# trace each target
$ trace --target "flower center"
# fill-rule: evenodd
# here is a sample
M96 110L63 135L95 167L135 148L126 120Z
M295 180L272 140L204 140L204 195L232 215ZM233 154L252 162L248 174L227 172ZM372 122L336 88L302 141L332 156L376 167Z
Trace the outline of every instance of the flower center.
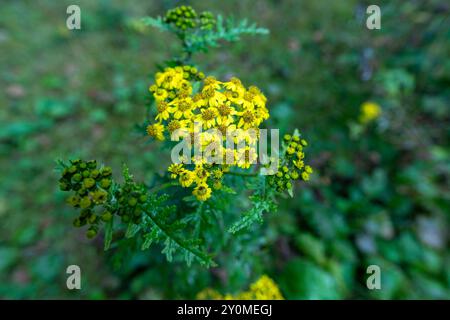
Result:
M202 119L206 121L208 121L214 119L216 115L215 111L210 109L209 109L202 111Z
M164 112L167 108L168 107L166 102L163 101L161 102L157 105L157 109L159 113L160 113Z
M208 76L204 81L204 82L206 86L213 85L216 81L216 79L214 77L210 76Z
M181 126L180 122L176 120L172 120L168 125L168 129L171 133L176 130L180 128Z
M213 97L214 97L215 93L215 90L212 88L210 88L208 89L203 92L203 96L205 99L209 99Z
M183 101L179 103L178 109L182 112L183 112L189 109L190 108L190 104L184 101Z
M252 112L248 111L247 111L243 114L243 118L244 122L248 123L252 123L254 119L254 116Z
M248 92L245 92L244 97L245 100L249 102L253 102L252 101L254 97L254 94L250 92L246 91Z
M222 105L218 107L218 111L221 116L228 116L231 112L231 107L230 107L227 105Z

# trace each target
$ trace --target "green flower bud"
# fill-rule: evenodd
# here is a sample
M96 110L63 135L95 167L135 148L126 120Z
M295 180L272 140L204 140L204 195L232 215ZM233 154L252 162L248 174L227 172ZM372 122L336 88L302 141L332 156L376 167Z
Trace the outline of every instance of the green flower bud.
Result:
M76 172L77 170L76 166L73 165L68 168L68 172L72 174Z
M102 176L107 177L111 175L112 174L112 170L111 167L105 167L100 170L102 171L100 171Z
M141 203L145 203L147 200L147 195L145 194L141 195L139 198L139 202Z
M83 197L80 201L80 207L83 209L85 209L91 206L91 201L89 197L87 196Z
M66 200L66 201L69 205L74 206L78 205L80 201L80 198L77 196L73 195L69 197Z
M87 168L87 164L83 162L84 163L81 163L79 164L79 168L84 170L85 169Z
M95 160L90 160L86 162L88 163L87 164L88 168L93 169L95 169L97 166L97 161Z
M97 230L93 228L90 228L86 233L87 238L91 239L95 237L97 234Z
M111 220L112 219L112 215L111 212L107 211L106 211L102 214L101 219L105 222L107 222Z
M137 199L133 197L131 197L128 201L128 205L132 207L136 206L137 202Z
M84 188L89 189L93 187L94 185L95 187L95 180L92 178L86 178L83 180L83 184Z
M95 179L100 175L100 174L99 170L95 169L96 170L93 170L90 174L91 177Z
M77 189L77 194L82 197L83 195L84 197L87 193L87 190L83 187L81 188L78 190Z
M90 176L90 172L87 170L86 170L82 172L82 176L85 178L88 178Z
M91 224L95 223L97 219L97 216L95 214L91 214L88 218L88 222Z
M78 217L74 219L73 222L73 226L75 227L79 227L83 226L82 219L81 219ZM83 218L83 222L85 222L84 220Z
M78 173L76 174L74 174L72 178L72 180L76 182L80 182L82 179L82 175Z
M59 185L60 190L62 191L66 191L70 190L70 186L65 182L60 182Z
M290 141L292 137L290 136L292 135L286 134L284 136L284 140L286 141Z
M102 190L96 190L92 195L93 199L95 203L104 203L107 199L107 197L108 193L106 191Z
M103 178L100 182L100 186L105 189L108 189L111 185L111 180L106 178Z

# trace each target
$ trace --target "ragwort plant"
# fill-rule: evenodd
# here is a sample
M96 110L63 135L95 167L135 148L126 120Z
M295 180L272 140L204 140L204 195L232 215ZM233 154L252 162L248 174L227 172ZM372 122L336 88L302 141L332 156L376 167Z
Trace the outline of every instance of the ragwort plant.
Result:
M178 162L169 165L166 174L149 183L139 182L131 175L127 166L123 165L123 184L114 179L111 167L101 166L94 160L86 161L79 159L58 162L61 169L60 189L70 193L66 202L80 212L73 222L74 227L86 227L87 238L95 238L104 228L104 248L129 246L131 240L144 251L154 244L159 244L168 261L185 261L189 266L194 261L208 267L227 262L225 258L221 258L221 253L233 246L233 235L244 234L256 222L262 223L264 213L276 211L276 199L284 194L293 195L293 185L298 180L308 181L313 168L305 164L305 150L307 143L296 130L293 134L284 135L280 150L271 155L271 159L277 162L274 170L270 171L267 164L254 164L258 157L256 144L259 140L261 127L270 116L267 99L260 89L252 85L245 85L235 76L225 82L205 73L191 63L194 53L205 52L225 41L231 42L238 41L242 35L268 34L267 30L248 23L244 20L236 24L233 19L224 19L209 12L196 13L191 7L182 6L168 11L164 17L141 19L139 23L152 26L175 35L182 43L182 52L179 56L165 62L155 74L153 83L149 84L150 102L147 106L149 117L141 127L141 131L161 146L161 153L183 141L188 148L195 147L202 152L213 146L214 161L205 161L204 157L183 155ZM233 250L242 258L246 255L244 246L245 236ZM225 142L230 137L235 144L244 143L243 148L231 149ZM248 134L251 129L255 134Z

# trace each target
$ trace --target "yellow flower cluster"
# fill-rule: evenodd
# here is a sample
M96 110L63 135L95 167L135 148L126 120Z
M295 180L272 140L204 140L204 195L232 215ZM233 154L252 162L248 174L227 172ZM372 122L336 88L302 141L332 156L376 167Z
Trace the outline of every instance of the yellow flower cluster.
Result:
M277 191L281 192L285 190L292 190L292 183L300 178L305 181L308 181L313 171L310 165L305 165L304 159L305 157L304 149L308 144L306 140L300 138L300 134L295 131L293 135L288 134L284 135L284 141L283 145L284 151L283 155L280 160L276 174L269 177L269 184L275 187Z
M176 139L183 138L190 146L195 145L203 156L205 150L213 150L211 155L215 160L207 160L202 156L193 156L191 160L195 166L192 170L180 165L173 165L168 168L173 179L178 178L183 187L195 186L193 193L199 200L204 201L211 196L210 181L209 177L216 177L212 181L220 189L220 181L224 172L231 166L235 166L246 169L256 162L257 156L256 143L258 139L260 123L269 118L269 114L266 104L267 99L256 86L244 87L239 79L233 78L226 82L222 82L211 76L205 77L194 68L189 66L178 66L173 68L167 68L162 72L158 72L155 77L155 83L150 88L156 103L157 113L155 118L156 122L147 126L148 135L158 140L164 140L166 135ZM227 148L226 140L231 138L236 146L245 143L244 147L236 149ZM202 80L199 88L195 89L199 80Z
M205 289L197 294L197 300L207 300L205 299L213 300L284 300L284 299L278 287L274 281L266 275L263 275L255 282L251 284L249 290L236 294L237 295L227 294L223 295L213 289L209 288Z
M382 111L380 106L376 103L372 102L368 101L370 102L366 102L361 105L361 112L360 117L359 119L361 123L366 124L376 119L380 116Z

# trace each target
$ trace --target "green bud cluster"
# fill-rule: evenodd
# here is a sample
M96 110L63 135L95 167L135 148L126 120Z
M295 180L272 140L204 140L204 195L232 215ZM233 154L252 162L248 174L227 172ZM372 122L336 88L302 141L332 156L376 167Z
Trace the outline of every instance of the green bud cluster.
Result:
M189 29L193 29L198 27L203 30L208 30L212 29L216 25L216 21L214 17L211 12L206 11L198 15L192 7L183 5L178 7L168 10L164 18L165 23L174 25L178 30L185 31Z
M204 73L203 72L199 72L197 68L193 66L185 65L181 68L183 68L183 76L186 80L193 81L199 81L204 79L205 77Z
M117 213L121 218L122 222L127 223L131 222L135 223L139 223L142 216L144 212L144 206L147 201L147 193L144 185L136 183L132 181L127 181L123 186L117 189L115 196L119 204L119 208Z
M302 179L305 181L309 181L309 175L313 172L312 168L308 165L305 166L304 161L305 154L303 150L307 145L306 140L300 138L299 134L297 132L292 135L288 134L284 135L283 140L283 147L284 151L281 157L277 172L268 178L269 185L275 188L278 192L282 192L286 190L292 190L293 184L295 180Z
M205 11L200 14L200 23L201 27L199 27L203 30L211 30L216 24L216 20L212 13L208 11Z
M81 209L80 214L73 222L75 227L81 227L85 225L89 225L86 235L89 239L95 237L98 231L98 226L101 221L105 222L111 220L112 214L108 209L108 204L109 192L112 186L112 171L110 167L97 168L96 160L84 161L77 159L71 161L65 167L59 180L59 186L61 191L72 191L72 195L67 198L66 202L73 207Z

